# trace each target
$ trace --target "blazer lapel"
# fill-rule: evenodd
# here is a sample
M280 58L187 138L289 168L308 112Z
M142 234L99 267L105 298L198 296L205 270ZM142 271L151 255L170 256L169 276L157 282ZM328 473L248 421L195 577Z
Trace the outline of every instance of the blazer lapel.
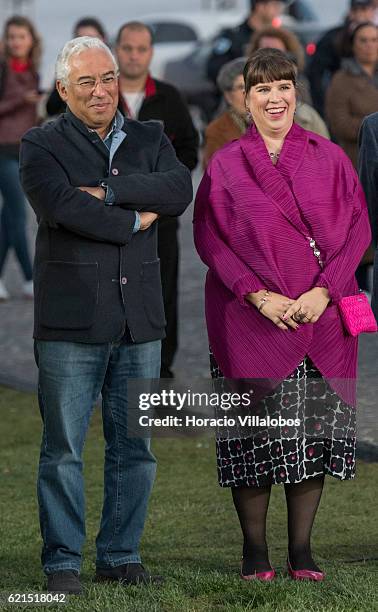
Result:
M309 232L301 216L300 210L290 186L290 182L301 163L308 140L306 132L294 124L287 135L277 164L273 165L265 144L262 138L254 125L250 127L245 135L241 137L240 142L241 148L258 184L266 195L296 229L307 237Z

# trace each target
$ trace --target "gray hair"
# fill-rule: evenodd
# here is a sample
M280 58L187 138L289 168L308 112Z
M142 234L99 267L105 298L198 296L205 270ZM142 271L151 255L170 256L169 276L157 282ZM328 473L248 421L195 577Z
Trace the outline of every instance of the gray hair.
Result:
M57 58L55 66L55 79L61 81L66 85L68 84L68 79L71 67L70 62L72 56L76 55L88 49L99 49L105 51L113 61L115 71L118 72L118 65L116 59L107 45L99 39L94 37L85 36L81 37L77 37L67 42L61 50Z
M234 82L237 77L244 74L243 72L247 59L246 57L240 57L235 59L224 64L220 70L217 77L217 85L219 89L222 93L229 91L233 88Z

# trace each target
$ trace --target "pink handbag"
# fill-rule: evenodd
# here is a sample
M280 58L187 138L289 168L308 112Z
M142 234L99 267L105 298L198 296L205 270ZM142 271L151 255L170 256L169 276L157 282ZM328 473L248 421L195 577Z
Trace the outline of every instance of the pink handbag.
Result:
M345 328L348 333L353 336L356 336L361 333L373 333L378 331L378 327L375 317L368 300L365 294L361 290L358 294L341 298L338 304L339 311Z

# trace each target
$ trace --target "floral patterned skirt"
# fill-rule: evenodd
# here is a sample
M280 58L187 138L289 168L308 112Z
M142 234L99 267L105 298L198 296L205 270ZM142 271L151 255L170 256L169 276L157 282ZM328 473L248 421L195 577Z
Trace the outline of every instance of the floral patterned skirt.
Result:
M310 359L307 356L291 375L257 403L253 411L260 419L269 416L271 422L275 419L285 420L289 425L258 429L244 426L230 431L221 430L217 432L216 445L218 479L220 487L231 487L248 486L260 487L281 483L297 483L305 479L321 475L328 474L342 480L352 479L355 475L356 425L356 409L344 403L330 387ZM228 381L224 377L211 351L210 352L210 367L214 386L218 389L227 390Z

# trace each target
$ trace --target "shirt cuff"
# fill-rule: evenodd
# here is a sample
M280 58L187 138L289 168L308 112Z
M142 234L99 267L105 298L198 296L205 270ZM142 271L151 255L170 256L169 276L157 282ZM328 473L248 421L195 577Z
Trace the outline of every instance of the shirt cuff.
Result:
M105 191L104 205L114 205L115 203L115 195L112 189L107 183L106 181L102 180L99 182L99 186Z
M248 294L256 292L263 289L267 289L266 285L265 285L254 275L247 273L233 283L232 290L236 296L241 306L250 307L251 303L245 299Z
M133 229L133 233L137 233L139 231L141 224L141 219L139 214L136 210L135 212L135 221Z

